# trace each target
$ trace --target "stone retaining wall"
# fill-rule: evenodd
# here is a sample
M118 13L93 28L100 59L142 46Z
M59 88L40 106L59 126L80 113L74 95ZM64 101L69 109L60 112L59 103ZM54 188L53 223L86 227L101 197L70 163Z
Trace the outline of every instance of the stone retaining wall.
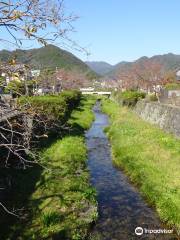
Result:
M138 102L135 108L135 112L143 119L152 123L156 124L161 128L166 131L170 133L173 133L176 137L180 137L180 107L173 106L171 105L167 105L155 102L147 102L142 100Z

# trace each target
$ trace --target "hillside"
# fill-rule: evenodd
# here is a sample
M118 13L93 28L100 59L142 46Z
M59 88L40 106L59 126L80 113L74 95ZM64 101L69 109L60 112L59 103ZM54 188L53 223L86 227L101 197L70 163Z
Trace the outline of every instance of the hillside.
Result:
M114 66L113 70L107 73L108 76L114 77L118 74L117 73L125 69L127 69L132 66L132 64L136 63L137 64L143 65L143 62L149 60L153 62L155 61L161 64L162 64L163 67L165 71L174 70L179 69L180 67L180 55L177 55L170 53L162 55L156 55L152 57L149 58L145 56L140 58L133 62L121 62Z
M100 75L104 75L113 70L114 66L108 63L101 61L102 62L94 61L88 61L86 62L85 62L93 71Z
M42 47L37 49L23 50L18 49L14 51L10 51L4 50L0 51L0 61L5 62L7 61L14 56L16 57L17 61L28 65L32 68L35 69L42 69L46 68L55 69L56 67L60 68L64 68L70 70L76 69L80 71L88 74L88 76L95 77L97 77L97 74L90 69L86 64L71 53L67 51L61 49L53 45L47 45L46 47Z
M127 69L134 63L128 62L123 61L115 65L114 66L112 70L106 74L108 77L116 77L117 73L122 70Z

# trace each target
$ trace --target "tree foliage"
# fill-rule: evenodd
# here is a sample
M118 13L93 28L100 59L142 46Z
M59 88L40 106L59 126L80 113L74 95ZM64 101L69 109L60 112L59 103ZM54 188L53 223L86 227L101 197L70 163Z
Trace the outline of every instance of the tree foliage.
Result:
M125 106L132 107L134 107L138 101L139 100L145 98L146 94L142 92L129 90L121 93L118 93L120 92L115 93L115 97L119 103Z

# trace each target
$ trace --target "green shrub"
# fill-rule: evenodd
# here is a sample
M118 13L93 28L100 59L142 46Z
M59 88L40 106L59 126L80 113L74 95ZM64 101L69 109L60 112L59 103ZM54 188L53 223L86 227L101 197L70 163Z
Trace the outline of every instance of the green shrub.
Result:
M126 92L122 92L121 94L116 95L118 98L118 100L122 105L130 107L134 107L139 99L141 99L145 98L146 94L142 92L136 91L124 91Z
M153 101L158 101L158 99L156 95L155 94L152 94L148 95L148 100Z
M176 83L168 83L170 84L166 84L165 87L166 90L180 90L180 84Z
M31 97L22 97L19 99L19 103L21 106L24 105L29 106L29 110L32 111L36 112L37 114L41 114L46 117L50 120L53 120L64 121L69 113L77 106L81 98L81 96L80 92L76 91L66 91L58 95L35 96Z
M81 92L74 90L72 91L65 91L60 94L61 97L63 97L68 105L69 109L72 109L70 110L74 109L75 105L76 107L79 102L81 98Z
M59 96L35 96L37 97L32 97L24 98L22 102L21 100L21 103L25 103L30 105L30 108L36 112L36 113L44 115L51 119L55 119L58 120L63 118L67 109L67 105L65 99Z

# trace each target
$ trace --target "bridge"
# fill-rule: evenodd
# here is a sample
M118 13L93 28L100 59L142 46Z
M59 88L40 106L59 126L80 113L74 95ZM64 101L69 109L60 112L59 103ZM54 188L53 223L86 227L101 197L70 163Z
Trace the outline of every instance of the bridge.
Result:
M90 88L80 88L81 93L84 95L103 95L110 96L111 94L111 92L109 91L94 91L96 90L92 87L88 87Z
M111 95L111 92L98 92L94 91L96 92L82 92L83 95Z

